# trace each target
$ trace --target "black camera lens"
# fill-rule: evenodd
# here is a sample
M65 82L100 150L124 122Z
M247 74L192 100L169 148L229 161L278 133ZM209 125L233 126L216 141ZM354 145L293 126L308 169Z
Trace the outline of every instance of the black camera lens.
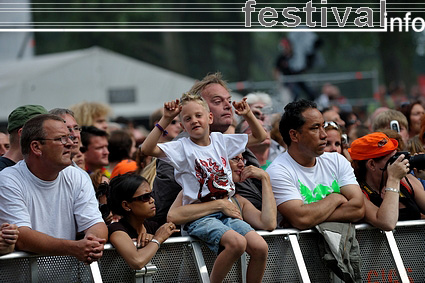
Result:
M424 170L425 168L425 154L417 154L419 155L410 156L409 160L410 166L410 168L415 168L419 170Z
M424 170L425 168L425 154L420 154L412 156L411 156L409 152L398 152L388 160L387 164L391 164L402 154L403 154L405 155L405 159L408 159L409 163L409 169L411 169L415 168L419 170Z
M110 210L107 204L99 204L99 209L102 215L102 218L105 219L109 216L110 212Z

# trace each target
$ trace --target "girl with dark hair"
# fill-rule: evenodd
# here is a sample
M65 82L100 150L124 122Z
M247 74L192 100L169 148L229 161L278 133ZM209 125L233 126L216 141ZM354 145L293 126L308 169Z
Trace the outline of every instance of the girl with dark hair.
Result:
M146 265L156 253L162 243L174 233L179 231L174 224L170 222L165 224L158 228L158 224L145 220L154 216L156 211L154 200L151 196L151 189L147 180L139 175L128 173L111 179L108 198L108 205L113 213L122 216L121 221L110 224L108 228L109 232L109 240L131 268L135 269L139 269ZM137 246L134 245L134 240L137 240Z

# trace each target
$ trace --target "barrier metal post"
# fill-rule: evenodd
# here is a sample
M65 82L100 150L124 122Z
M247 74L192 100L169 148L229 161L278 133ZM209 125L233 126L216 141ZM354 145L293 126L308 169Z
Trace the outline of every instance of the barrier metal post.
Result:
M197 270L202 283L210 283L208 271L205 263L201 249L199 242L192 241L191 244L193 253L195 258Z
M135 275L135 283L152 283L152 275L157 272L157 267L151 263L149 263L142 268L143 269L136 270Z
M295 257L301 282L307 283L311 283L308 273L304 260L298 241L298 238L296 234L290 234L289 233L288 238L291 244L292 249Z
M241 267L241 271L242 283L246 283L247 281L246 277L248 264L247 263L247 256L246 252L244 252L241 257L240 260Z
M396 265L397 270L401 280L404 283L409 283L410 281L407 275L407 273L396 242L393 234L392 231L385 231L385 235L387 239L394 261Z
M34 283L38 283L39 279L39 275L38 268L37 258L36 257L33 257L29 258L30 269L31 275L31 282Z
M103 283L100 271L99 266L97 261L90 263L90 267L91 273L94 283Z

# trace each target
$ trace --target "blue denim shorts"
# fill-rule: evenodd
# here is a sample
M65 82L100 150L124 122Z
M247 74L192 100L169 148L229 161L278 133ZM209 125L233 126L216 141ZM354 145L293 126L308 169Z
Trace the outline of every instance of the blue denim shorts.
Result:
M229 230L233 230L244 236L249 232L254 230L249 224L239 219L231 218L227 216L221 212L217 212L212 214L205 216L190 223L186 225L188 234L192 236L196 237L205 242L210 249L217 254L219 249L219 244L223 234Z

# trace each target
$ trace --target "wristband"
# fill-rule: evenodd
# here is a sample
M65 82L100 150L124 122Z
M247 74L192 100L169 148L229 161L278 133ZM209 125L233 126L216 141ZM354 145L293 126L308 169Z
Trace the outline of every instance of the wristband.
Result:
M385 187L385 191L396 192L394 193L399 193L399 190L396 189L391 187L387 187L386 189Z
M158 248L160 248L160 244L161 245L159 241L155 239L152 239L151 242L153 242L157 244L158 246Z
M165 137L168 133L162 126L157 123L155 126L162 132L162 136L164 136Z

